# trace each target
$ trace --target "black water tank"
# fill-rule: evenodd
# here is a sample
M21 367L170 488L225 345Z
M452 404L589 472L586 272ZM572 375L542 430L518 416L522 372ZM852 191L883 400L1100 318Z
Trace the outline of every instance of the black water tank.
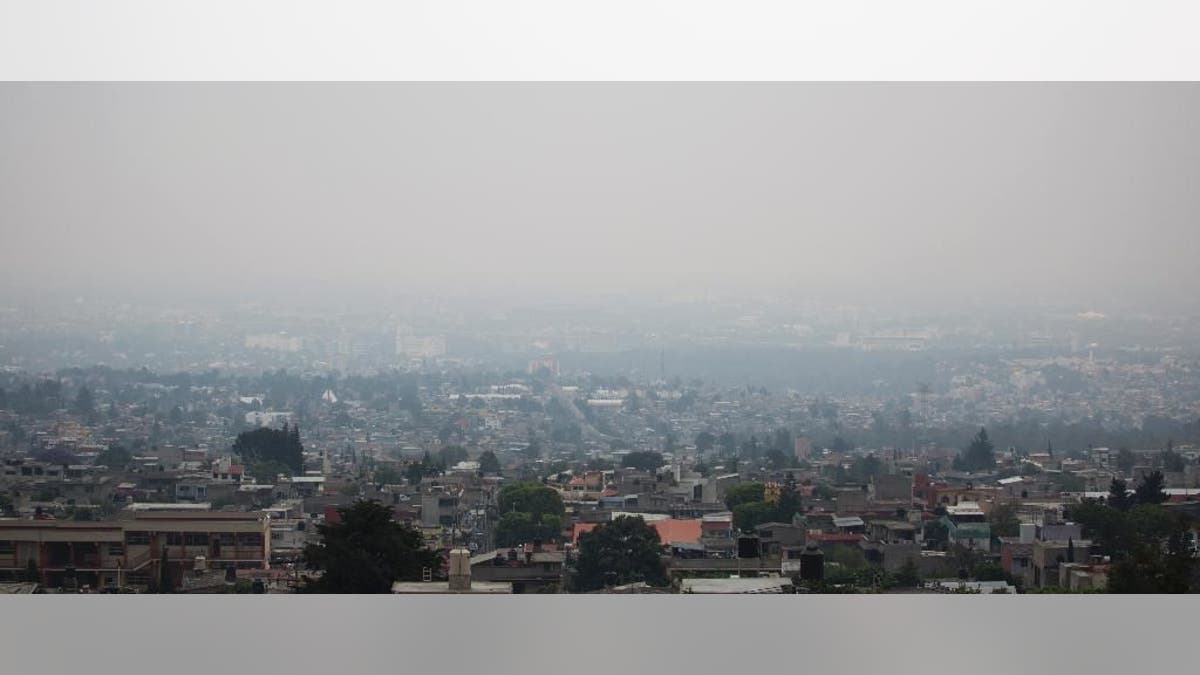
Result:
M758 537L744 536L738 538L738 558L757 558L760 554Z
M801 580L810 581L819 581L823 579L824 554L816 544L810 543L805 548L800 557L800 576Z

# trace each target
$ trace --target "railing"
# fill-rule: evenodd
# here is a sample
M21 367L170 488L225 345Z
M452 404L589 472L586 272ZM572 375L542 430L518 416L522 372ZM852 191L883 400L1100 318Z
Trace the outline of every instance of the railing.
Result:
M152 557L152 550L148 549L138 554L129 556L126 570L135 570L146 564Z

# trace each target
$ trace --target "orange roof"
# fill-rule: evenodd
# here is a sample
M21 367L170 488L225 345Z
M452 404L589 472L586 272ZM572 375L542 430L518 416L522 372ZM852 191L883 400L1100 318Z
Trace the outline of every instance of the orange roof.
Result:
M663 519L649 522L657 531L660 539L664 544L687 543L699 543L701 538L701 519ZM575 523L571 540L577 544L580 534L593 530L599 524L595 523Z

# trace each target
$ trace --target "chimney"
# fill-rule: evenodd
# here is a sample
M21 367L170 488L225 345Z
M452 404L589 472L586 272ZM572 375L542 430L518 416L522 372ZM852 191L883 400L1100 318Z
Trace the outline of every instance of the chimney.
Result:
M470 552L463 548L451 549L449 556L449 590L453 592L468 592L471 588Z

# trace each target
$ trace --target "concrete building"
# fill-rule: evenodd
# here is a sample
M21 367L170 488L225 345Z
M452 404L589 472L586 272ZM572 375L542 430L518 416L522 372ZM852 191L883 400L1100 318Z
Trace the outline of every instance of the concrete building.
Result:
M119 520L88 522L45 520L0 520L0 578L14 578L24 573L32 560L37 569L42 586L54 588L72 584L94 588L110 586L146 586L161 578L160 566L165 552L172 582L178 584L183 571L193 569L198 556L211 566L241 569L265 569L269 567L270 549L269 518L262 512L230 512L141 510L127 512L127 517Z
M510 594L514 591L512 583L497 581L477 581L472 579L472 567L470 559L470 553L467 549L457 548L449 552L449 578L445 581L428 580L408 582L395 582L392 587L392 594Z

